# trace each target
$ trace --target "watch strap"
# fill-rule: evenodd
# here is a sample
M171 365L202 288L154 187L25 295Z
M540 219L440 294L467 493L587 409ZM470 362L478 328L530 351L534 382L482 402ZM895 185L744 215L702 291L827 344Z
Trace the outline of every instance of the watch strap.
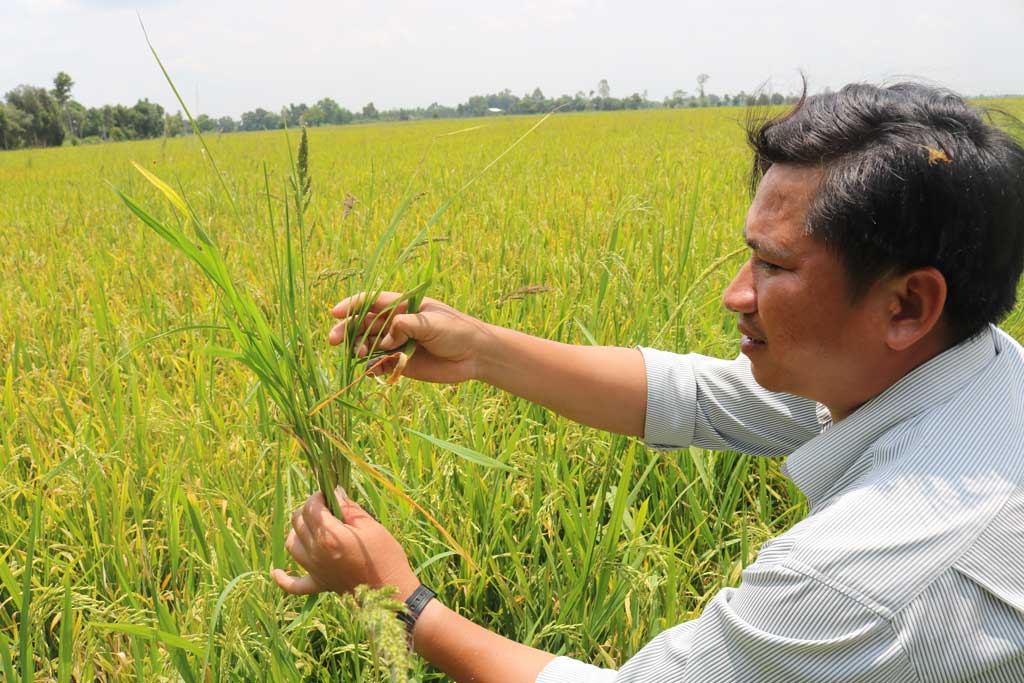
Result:
M430 601L436 597L436 593L422 584L421 583L405 601L405 610L397 613L397 617L406 625L406 629L410 634L423 610Z

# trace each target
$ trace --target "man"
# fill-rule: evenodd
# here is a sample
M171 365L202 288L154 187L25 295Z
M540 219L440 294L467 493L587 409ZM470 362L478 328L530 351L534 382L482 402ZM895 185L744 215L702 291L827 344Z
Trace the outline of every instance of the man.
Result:
M397 586L402 600L414 595L416 651L458 681L703 681L1024 682L1024 348L993 326L1012 309L1024 259L1024 149L950 92L905 83L885 88L854 84L837 93L806 98L786 115L751 128L756 193L743 230L752 253L724 294L725 306L738 315L742 355L732 362L644 349L573 347L487 325L432 300L417 314L375 319L364 332L390 349L412 337L419 346L405 373L435 383L483 380L591 426L640 437L655 448L698 446L789 457L784 470L809 498L808 518L764 545L738 588L722 590L699 618L662 632L615 673L513 643L460 617L421 589L397 540L356 505L343 502L343 523L328 514L318 493L296 515L287 548L309 574L295 579L276 569L273 576L288 592L348 591L361 583ZM331 343L346 339L345 320L360 298L338 303ZM389 293L374 303L377 311L395 300Z

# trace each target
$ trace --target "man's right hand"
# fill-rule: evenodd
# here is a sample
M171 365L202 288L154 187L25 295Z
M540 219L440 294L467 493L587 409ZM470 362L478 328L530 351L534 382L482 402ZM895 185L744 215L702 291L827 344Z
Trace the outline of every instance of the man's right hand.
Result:
M370 306L368 315L358 329L349 329L368 296L365 292L344 299L331 310L332 315L342 320L330 331L329 341L333 346L347 341L354 346L357 357L365 357L372 347L383 350L396 350L411 338L419 346L406 365L403 374L418 380L443 383L456 383L479 377L480 350L489 336L487 324L429 297L423 300L417 313L407 313L407 301L390 310L401 295L394 292L382 292Z

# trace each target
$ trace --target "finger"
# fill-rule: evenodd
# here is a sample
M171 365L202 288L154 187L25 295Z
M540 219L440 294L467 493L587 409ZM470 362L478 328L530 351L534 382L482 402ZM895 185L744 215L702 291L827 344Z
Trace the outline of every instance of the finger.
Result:
M280 569L272 569L271 576L282 590L293 595L309 595L322 592L326 589L319 584L312 576L308 575L294 577L289 575L284 571Z
M292 530L286 540L285 545L285 549L294 560L301 566L308 569L312 563L307 547L296 533Z
M311 547L314 539L308 528L302 513L303 508L298 508L292 515L291 521L294 533L307 547Z
M388 329L391 324L391 320L382 315L359 330L359 333L355 337L355 346L364 347L368 345L375 347L379 347L382 339L386 336Z
M332 328L329 334L329 342L333 345L338 344L345 340L346 336L350 335L354 337L360 334L363 330L368 322L372 322L372 315L367 315L354 333L351 328L358 321L356 316L349 316L344 318Z
M397 315L392 322L389 334L397 345L411 339L422 342L430 339L437 333L431 321L430 317L421 312Z
M343 318L333 329L343 332L352 336L364 335L371 331L379 330L387 326L393 317L398 314L398 308L390 308L380 312L369 312L364 316L353 315Z
M341 344L347 337L353 344L354 349L369 343L376 343L391 324L393 319L407 308L405 301L401 305L376 313L369 313L361 320L357 320L356 316L347 317L333 327L329 333L328 340L331 345Z
M331 313L334 317L339 318L347 317L361 310L370 293L362 292L341 301L332 308ZM377 312L395 303L402 295L396 292L385 291L380 293L374 302L369 306L369 312ZM403 302L399 307L404 307L405 303Z
M332 307L331 314L335 317L341 318L350 316L352 311L357 310L362 307L368 295L368 292L361 292L355 295L347 297Z
M377 344L378 348L385 350L391 350L396 349L406 343L410 339L409 335L398 331L393 328L392 331L380 338Z
M338 345L345 339L347 323L351 318L347 318L330 329L328 337L328 341L330 345Z
M311 538L314 543L322 545L323 540L330 538L338 539L344 530L343 524L333 515L327 507L325 498L321 492L317 492L308 499L302 510L302 516Z
M336 345L345 340L346 336L350 336L353 338L364 338L371 335L378 335L388 322L386 316L380 315L368 315L354 332L350 332L350 328L356 321L355 317L347 317L337 324L330 330L328 340L331 345Z
M339 506L339 510L342 515L344 523L357 528L364 525L368 522L377 523L375 518L366 510L347 497L342 489L338 487L335 492L336 497Z
M431 326L429 320L421 313L396 315L393 319L387 333L378 340L377 347L383 349L396 349L410 340L422 341L431 334Z

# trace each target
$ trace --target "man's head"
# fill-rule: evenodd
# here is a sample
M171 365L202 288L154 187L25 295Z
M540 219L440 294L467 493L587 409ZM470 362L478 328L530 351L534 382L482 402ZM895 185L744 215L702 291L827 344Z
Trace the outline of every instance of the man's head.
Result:
M916 83L884 87L849 85L837 93L808 97L783 116L750 127L749 139L754 152L753 188L757 190L744 230L754 253L726 293L726 305L741 314L741 328L754 339L744 343L758 381L769 388L798 394L824 402L846 400L854 408L934 354L1000 320L1012 309L1024 259L1024 149L956 95Z

